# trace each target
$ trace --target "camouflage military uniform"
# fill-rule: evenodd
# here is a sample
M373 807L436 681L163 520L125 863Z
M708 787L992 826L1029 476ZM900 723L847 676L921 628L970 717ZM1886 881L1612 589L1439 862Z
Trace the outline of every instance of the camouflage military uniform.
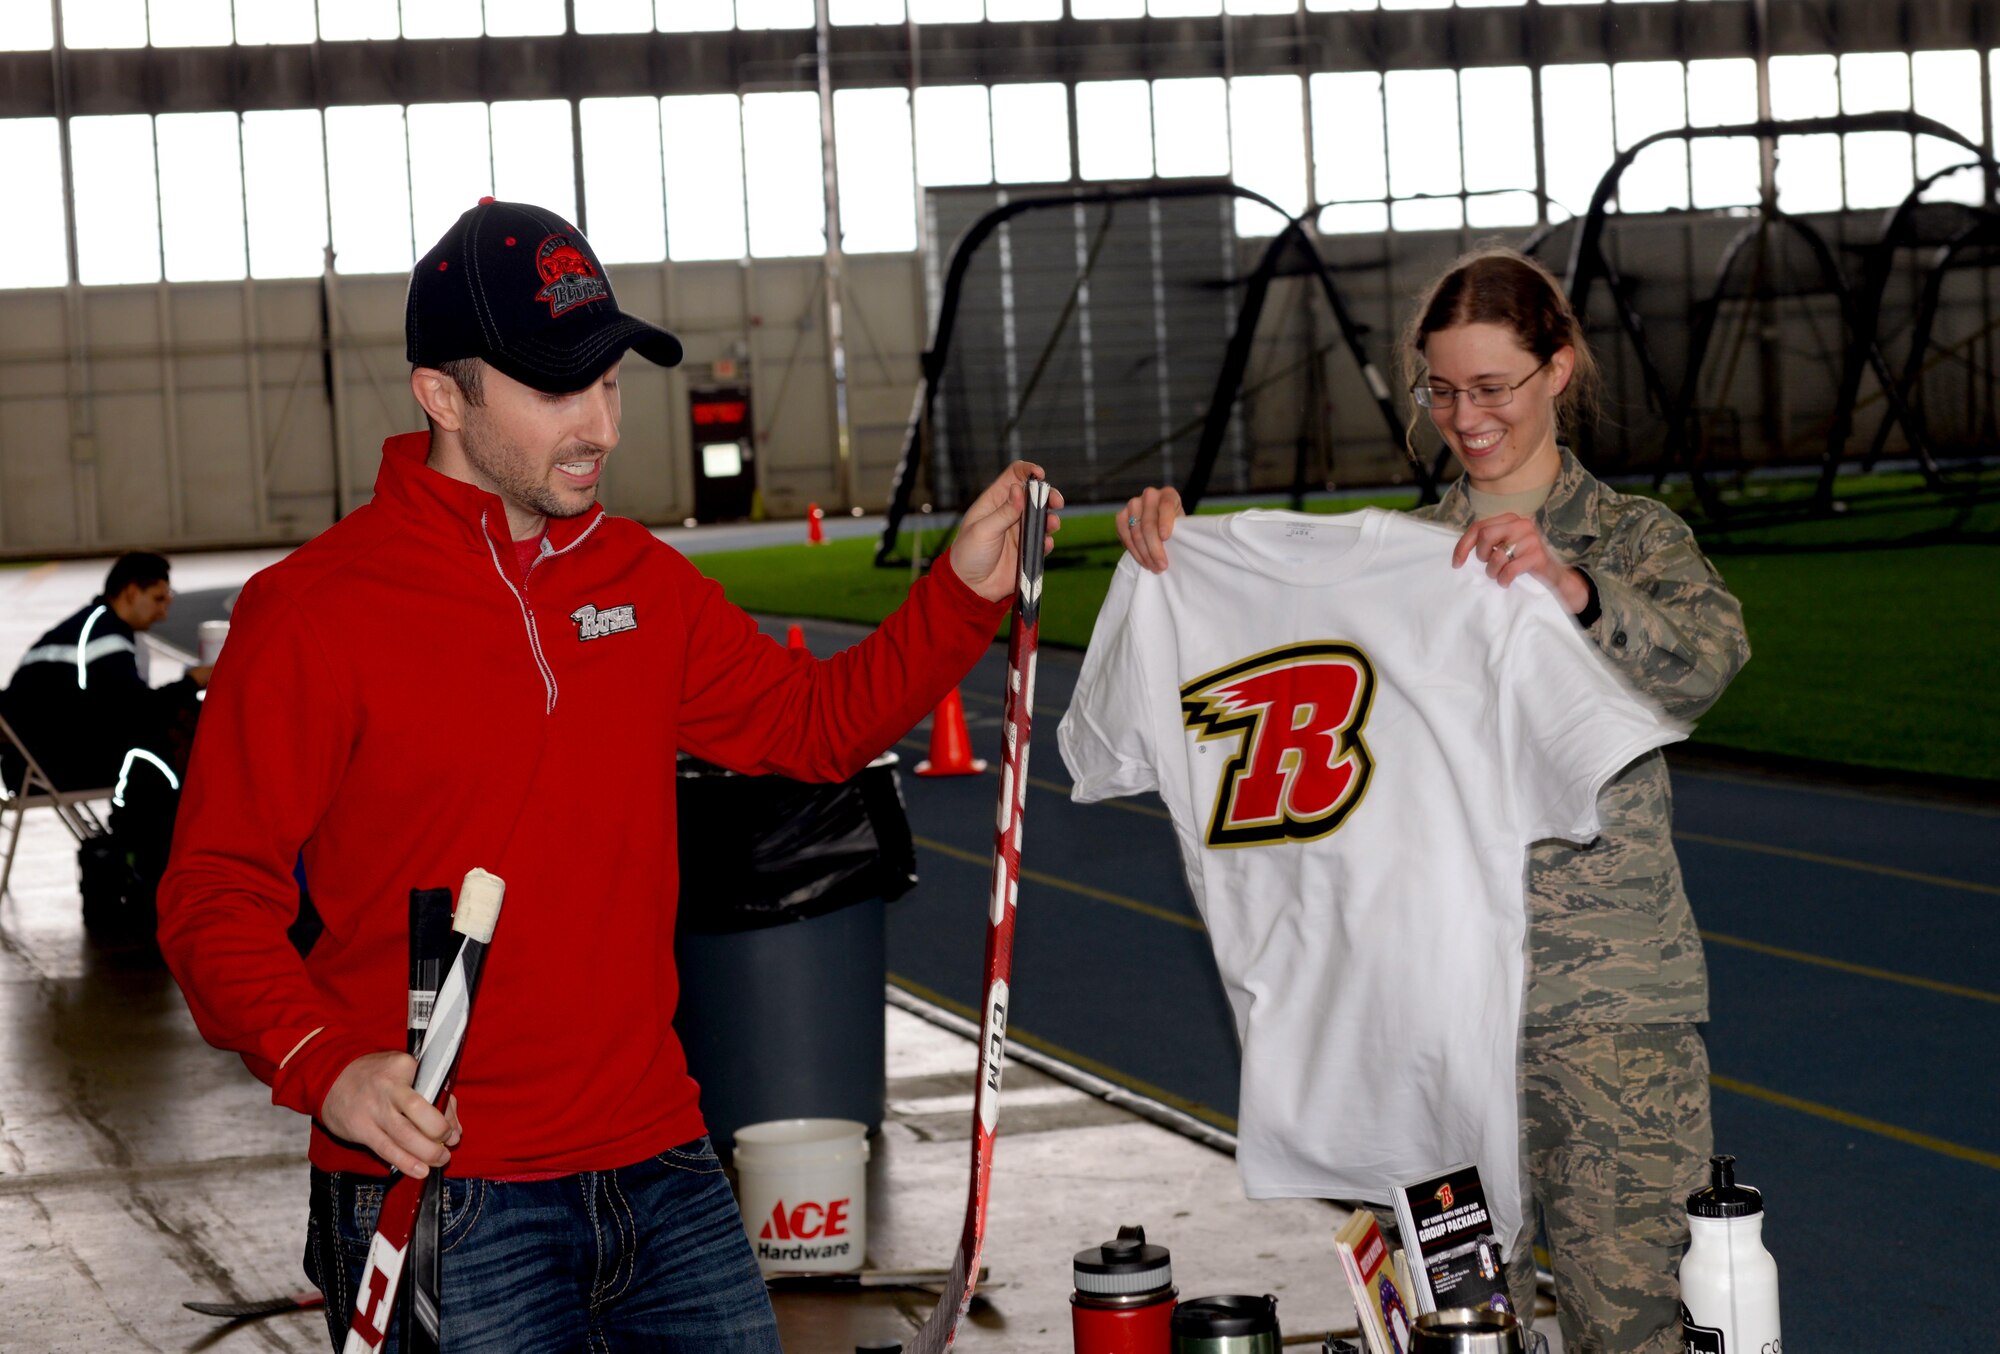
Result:
M1529 877L1531 959L1520 1067L1529 1235L1510 1248L1509 1282L1519 1304L1532 1292L1531 1232L1538 1214L1548 1233L1567 1354L1647 1354L1679 1350L1675 1271L1686 1236L1681 1200L1702 1182L1712 1141L1706 1051L1693 1025L1707 1019L1706 964L1671 840L1671 794L1665 761L1656 750L1625 769L1599 794L1603 836L1586 846L1544 841L1532 850ZM1587 633L1615 667L1673 717L1691 720L1712 705L1750 654L1739 606L1679 518L1653 500L1620 494L1599 482L1565 448L1559 476L1535 520L1554 554L1586 570L1596 585L1602 613ZM1455 526L1470 525L1474 515L1462 480L1420 516Z

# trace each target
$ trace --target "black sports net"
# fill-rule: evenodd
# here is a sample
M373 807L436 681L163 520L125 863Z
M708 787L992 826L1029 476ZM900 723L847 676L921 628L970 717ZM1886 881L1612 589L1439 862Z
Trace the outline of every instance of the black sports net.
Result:
M2000 328L2000 213L1951 202L1926 202L1911 212L1902 234L1909 247L1900 250L1881 305L1879 342L1931 454L1943 459L1988 454L2000 438L2000 389L1996 388L1995 330ZM1908 449L1909 431L1887 410L1865 397L1857 409L1857 436L1865 439L1868 456L1901 454Z
M1232 197L1219 192L1189 197L1137 196L1107 203L1058 202L1028 209L1000 226L976 251L959 294L947 364L935 392L930 447L915 498L945 512L962 507L1014 459L1041 463L1072 504L1121 500L1148 485L1182 483L1190 467L1241 301ZM952 245L980 218L1007 199L993 190L938 190L929 194L932 309L937 309ZM1243 429L1233 425L1215 473L1218 485L1238 480L1227 467L1244 461Z

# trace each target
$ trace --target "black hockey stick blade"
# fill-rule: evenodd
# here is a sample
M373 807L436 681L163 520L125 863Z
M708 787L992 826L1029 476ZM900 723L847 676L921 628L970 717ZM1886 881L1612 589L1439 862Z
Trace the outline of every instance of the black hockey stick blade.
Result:
M184 1307L200 1314L232 1321L249 1320L288 1312L316 1310L324 1306L324 1295L316 1290L309 1290L283 1296L256 1300L221 1302L197 1301L184 1301Z

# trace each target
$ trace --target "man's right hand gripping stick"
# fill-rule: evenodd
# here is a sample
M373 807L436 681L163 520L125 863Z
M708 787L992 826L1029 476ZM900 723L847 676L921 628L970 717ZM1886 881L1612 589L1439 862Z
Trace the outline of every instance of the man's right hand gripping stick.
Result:
M496 925L504 895L504 881L484 869L473 868L462 883L451 926L465 938L439 992L418 1059L414 1088L431 1104L442 1108L449 1094L486 951ZM385 1196L356 1295L356 1302L343 1354L372 1354L383 1346L395 1308L395 1300L423 1191L423 1180L399 1174Z

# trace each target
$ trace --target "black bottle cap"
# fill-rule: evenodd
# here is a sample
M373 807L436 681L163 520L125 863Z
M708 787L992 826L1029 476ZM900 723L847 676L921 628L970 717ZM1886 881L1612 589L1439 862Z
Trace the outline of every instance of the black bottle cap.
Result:
M1690 1194L1687 1199L1687 1210L1690 1216L1711 1219L1739 1218L1762 1214L1763 1206L1760 1192L1753 1188L1736 1184L1734 1178L1735 1157L1728 1155L1715 1155L1710 1158L1710 1184Z
M1117 1239L1076 1252L1073 1261L1074 1282L1078 1291L1099 1296L1114 1296L1165 1289L1172 1284L1170 1253L1166 1247L1146 1242L1143 1226L1126 1225L1120 1227Z
M1280 1334L1276 1311L1277 1299L1272 1295L1256 1296L1228 1295L1193 1299L1179 1303L1171 1319L1171 1332L1175 1337L1210 1338Z

